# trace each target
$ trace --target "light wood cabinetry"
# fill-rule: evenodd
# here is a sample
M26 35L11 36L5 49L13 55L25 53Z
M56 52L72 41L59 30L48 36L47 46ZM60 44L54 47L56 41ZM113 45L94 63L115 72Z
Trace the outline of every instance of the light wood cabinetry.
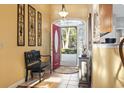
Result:
M112 30L112 4L100 4L99 7L99 17L100 21L99 19L100 25L100 31L103 32L111 32Z
M116 88L114 87L120 88L124 88L124 69L122 64L121 63L120 55L118 53L118 47L117 49L114 45L113 48L111 45L105 46L103 44L100 46L99 47L99 43L98 46L93 45L93 52L92 67L92 87L95 88L113 88L111 87ZM121 64L121 69L120 67Z

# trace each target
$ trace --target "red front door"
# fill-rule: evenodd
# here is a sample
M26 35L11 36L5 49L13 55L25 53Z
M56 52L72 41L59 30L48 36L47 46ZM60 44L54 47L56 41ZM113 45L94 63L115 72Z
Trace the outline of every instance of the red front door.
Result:
M54 69L58 68L60 65L60 27L54 24L52 26L52 50L53 48L52 52L52 56L53 68Z

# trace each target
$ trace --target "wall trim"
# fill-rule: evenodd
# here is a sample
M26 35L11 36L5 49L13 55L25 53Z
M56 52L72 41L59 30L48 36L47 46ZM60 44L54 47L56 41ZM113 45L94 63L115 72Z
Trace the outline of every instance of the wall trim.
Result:
M25 79L24 78L20 80L9 86L8 88L15 88L19 85L25 82Z

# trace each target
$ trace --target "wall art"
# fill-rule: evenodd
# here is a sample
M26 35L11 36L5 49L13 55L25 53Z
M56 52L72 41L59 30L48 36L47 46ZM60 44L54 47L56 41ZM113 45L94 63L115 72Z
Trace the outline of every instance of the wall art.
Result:
M36 12L35 8L30 5L28 5L28 46L36 46Z
M37 15L37 45L40 46L42 45L42 15L38 10Z
M17 45L20 46L24 46L25 44L25 5L23 4L18 4L17 7Z

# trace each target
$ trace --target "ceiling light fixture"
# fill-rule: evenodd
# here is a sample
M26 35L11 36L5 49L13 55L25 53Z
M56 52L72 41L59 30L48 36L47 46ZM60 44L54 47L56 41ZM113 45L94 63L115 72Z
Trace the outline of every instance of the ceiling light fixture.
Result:
M59 11L59 15L63 18L65 18L68 14L68 12L67 12L64 4L62 4L62 8L60 12Z

